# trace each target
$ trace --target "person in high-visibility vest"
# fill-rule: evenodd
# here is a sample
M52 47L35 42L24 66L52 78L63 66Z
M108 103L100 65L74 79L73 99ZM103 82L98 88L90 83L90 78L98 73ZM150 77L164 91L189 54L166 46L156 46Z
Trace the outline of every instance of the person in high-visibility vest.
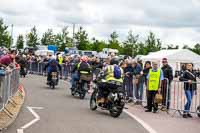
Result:
M62 55L59 54L58 57L58 61L60 65L62 65L64 58L63 59Z
M155 97L157 93L160 93L161 89L161 81L165 79L164 78L163 72L158 66L158 62L153 62L152 69L149 70L149 74L147 76L148 81L147 84L148 95L147 98L147 110L144 112L152 112L152 108L153 108L153 112L156 113L158 109L158 106L155 102L154 104Z
M104 90L107 90L108 88L113 89L117 88L119 86L109 82L114 81L121 83L122 86L123 81L123 77L124 73L122 68L119 65L119 60L116 58L112 58L114 59L111 59L110 63L103 72L103 73L101 77L101 82L98 83L99 93L98 92L97 102L100 103L104 103L105 99L104 95L103 94Z
M77 64L77 68L79 75L83 74L87 74L85 75L90 74L91 71L91 67L88 62L88 57L86 56L84 56L82 57L81 57L80 61L81 59L80 63Z
M91 68L89 64L88 63L88 57L87 56L83 56L80 58L80 62L76 64L73 70L72 69L72 73L76 72L77 70L77 74L73 75L72 78L72 88L70 89L73 89L75 85L75 81L78 81L80 79L80 75L83 75L81 74L85 75L89 75L91 72Z

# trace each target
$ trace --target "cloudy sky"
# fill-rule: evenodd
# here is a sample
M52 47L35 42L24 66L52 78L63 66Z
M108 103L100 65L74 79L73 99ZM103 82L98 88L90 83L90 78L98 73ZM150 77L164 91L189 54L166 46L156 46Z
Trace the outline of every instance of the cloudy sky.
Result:
M91 37L95 36L100 39L108 39L109 35L112 31L116 31L120 34L120 39L124 40L129 30L132 30L136 34L140 34L141 40L145 38L150 30L152 31L166 44L174 43L180 45L189 43L194 44L200 41L200 0L131 0L0 0L0 15L8 25L14 24L14 34L15 38L19 33L25 34L35 25L38 29L40 35L49 28L53 28L56 33L64 26L70 26L70 31L72 31L72 23L76 23L77 27L81 25L85 28Z

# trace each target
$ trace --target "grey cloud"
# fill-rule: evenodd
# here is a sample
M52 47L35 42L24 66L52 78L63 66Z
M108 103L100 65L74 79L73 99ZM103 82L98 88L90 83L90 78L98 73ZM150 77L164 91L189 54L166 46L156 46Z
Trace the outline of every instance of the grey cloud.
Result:
M135 27L135 28L139 27L137 31L144 32L156 28L160 29L158 33L160 34L164 33L169 38L174 35L166 30L170 29L177 30L185 28L185 32L189 32L193 34L199 33L200 25L200 2L198 5L198 0L152 0L86 0L21 0L16 0L12 1L4 0L0 0L0 14L9 24L13 23L17 26L24 27L22 26L44 25L44 26L51 25L55 27L59 27L73 23L77 23L86 27L93 32L98 36L109 36L112 31L116 30L122 36L126 35L128 30ZM188 37L188 40L192 39L192 37ZM178 32L176 33L180 34L183 32ZM194 37L195 39L199 37ZM182 36L185 37L185 34Z

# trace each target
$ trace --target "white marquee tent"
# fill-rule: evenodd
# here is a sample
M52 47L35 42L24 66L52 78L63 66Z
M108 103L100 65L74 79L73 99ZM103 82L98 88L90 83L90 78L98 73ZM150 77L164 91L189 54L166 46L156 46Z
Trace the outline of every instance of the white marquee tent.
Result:
M147 55L148 56L144 56L140 59L142 59L142 61L159 61L161 63L163 58L167 58L169 63L173 68L175 70L180 70L181 64L182 63L189 63L187 62L193 63L195 68L200 68L200 56L197 54L187 49L176 49L172 50L163 50L155 52L153 52Z

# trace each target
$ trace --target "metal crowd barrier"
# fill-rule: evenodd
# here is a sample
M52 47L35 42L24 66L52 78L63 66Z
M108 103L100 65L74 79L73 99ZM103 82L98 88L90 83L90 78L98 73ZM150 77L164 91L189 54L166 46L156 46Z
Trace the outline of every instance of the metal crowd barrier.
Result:
M28 63L28 72L31 74L35 74L42 75L47 73L46 69L45 71L43 70L44 68L47 63L48 62L37 62L31 61L29 62ZM60 75L61 78L68 79L66 78L71 77L71 71L74 64L70 63L65 64L64 62L61 66L62 67Z
M13 95L17 92L19 85L19 77L20 79L19 69L15 69L13 70L9 73L5 73L7 74L4 76L0 76L0 111L2 111L3 110L5 106Z
M128 83L132 85L132 90L128 90L126 87L126 84L125 86L126 96L128 93L131 97L130 98L137 103L138 102L143 105L145 105L147 102L147 97L148 93L146 84L147 84L144 78L145 77L142 77L138 79L137 80L135 76L132 77L134 78L129 79L129 82ZM162 97L163 95L162 107L166 107L167 108L168 103L170 107L170 98L171 94L170 96L169 80L166 78L162 81L161 92ZM132 79L132 83L130 83L131 81ZM129 93L133 92L132 93L132 94ZM130 92L127 92L128 91Z
M171 105L170 107L173 111L174 109L174 115L177 111L180 115L185 111L184 108L184 107L187 101L184 88L184 83L187 83L185 82L177 81L173 81L171 88ZM197 89L193 91L193 95L190 111L190 113L196 113L197 109L197 108L200 104L200 82L193 82L195 85L196 83Z
M181 116L185 110L184 111L184 107L187 101L184 88L184 82L176 80L173 80L170 84L167 78L162 81L161 94L163 97L162 107L164 107L168 108L167 111L169 111L173 113L173 117L177 111ZM141 90L136 87L140 87L137 85L141 83L137 82L135 77L133 77L133 82L132 80L133 86L133 88L131 97L135 102L139 101L140 102L144 105L146 105L147 99L147 92L145 82L142 82L143 87L143 91L139 91ZM189 113L197 113L197 107L200 106L200 82L196 82L197 86L197 90L195 92L194 90L191 106ZM126 95L128 94L130 90L127 90L125 86ZM142 97L142 98L139 97L140 96L140 92L143 92ZM137 95L139 94L139 96Z

